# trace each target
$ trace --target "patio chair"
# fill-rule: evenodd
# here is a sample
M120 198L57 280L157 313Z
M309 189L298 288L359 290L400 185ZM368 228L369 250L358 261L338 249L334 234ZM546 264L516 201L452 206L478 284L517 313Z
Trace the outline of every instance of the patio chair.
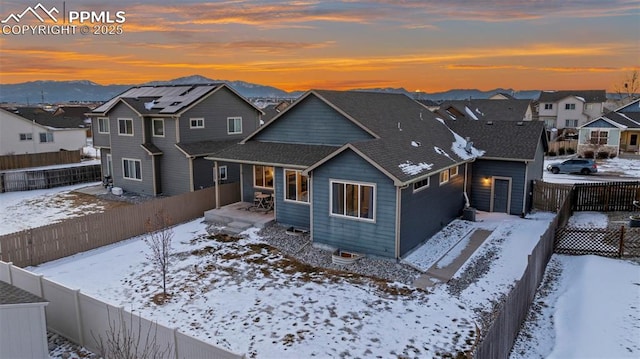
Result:
M263 193L259 191L255 191L257 192L254 192L254 199L253 203L254 207L255 207L259 206L260 202L260 197L262 194Z

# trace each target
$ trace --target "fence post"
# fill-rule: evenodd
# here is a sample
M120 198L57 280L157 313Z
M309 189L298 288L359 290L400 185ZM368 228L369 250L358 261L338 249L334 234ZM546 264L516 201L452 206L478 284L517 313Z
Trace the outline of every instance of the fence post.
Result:
M174 349L174 354L176 359L178 359L180 358L179 354L178 341L178 335L177 337L178 332L178 328L174 328L173 331Z
M86 346L86 344L84 338L84 334L83 321L82 314L80 306L80 301L79 299L80 295L80 291L79 289L74 291L74 303L76 314L76 323L78 330L79 341L82 346Z
M619 253L619 257L622 258L624 254L624 241L625 227L623 226L621 226L620 232L620 236Z

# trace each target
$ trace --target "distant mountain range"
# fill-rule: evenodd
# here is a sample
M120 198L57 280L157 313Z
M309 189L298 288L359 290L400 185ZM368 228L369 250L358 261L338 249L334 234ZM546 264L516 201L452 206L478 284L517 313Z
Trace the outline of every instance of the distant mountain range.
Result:
M303 91L288 92L274 87L238 81L214 80L197 75L165 81L154 81L142 84L122 85L102 85L89 81L37 81L14 84L0 84L0 103L34 104L43 103L88 102L101 102L106 101L123 92L130 87L144 85L171 85L213 83L224 82L246 98L297 98ZM485 99L497 93L505 93L519 99L535 99L539 97L540 90L520 91L515 91L511 89L497 89L486 91L482 91L474 89L457 89L436 93L412 93L403 88L356 89L355 90L402 93L414 98L436 101L472 99Z

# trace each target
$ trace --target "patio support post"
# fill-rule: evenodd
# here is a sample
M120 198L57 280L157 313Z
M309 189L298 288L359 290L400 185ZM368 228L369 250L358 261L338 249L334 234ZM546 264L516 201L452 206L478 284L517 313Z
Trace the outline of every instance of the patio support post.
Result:
M220 209L220 198L219 177L219 172L218 161L214 161L214 172L215 174L214 179L215 193L215 197L216 209Z

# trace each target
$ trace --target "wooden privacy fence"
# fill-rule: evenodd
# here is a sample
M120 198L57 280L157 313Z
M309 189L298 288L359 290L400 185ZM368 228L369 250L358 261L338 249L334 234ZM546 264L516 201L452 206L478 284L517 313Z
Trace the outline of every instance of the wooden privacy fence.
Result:
M0 261L0 280L11 284L45 299L49 302L45 309L46 320L48 329L88 349L94 353L99 354L100 344L100 338L106 341L110 334L123 335L124 331L116 329L123 325L127 327L130 335L120 340L132 339L131 344L137 347L138 355L145 349L150 349L146 339L148 334L160 350L169 348L166 358L189 358L236 359L247 358L242 354L237 354L179 332L178 328L169 328L126 311L121 307L115 307L83 293L79 290L74 290L22 269L5 262Z
M568 227L559 227L556 232L555 248L555 252L560 254L579 255L586 255L590 254L608 257L640 257L640 228L627 228L623 226L619 228Z
M0 192L6 192L42 189L64 186L82 183L101 181L101 167L98 163L97 165L77 166L62 168L24 171L16 171L0 173Z
M639 208L633 205L633 201L640 200L640 181L634 182L581 183L572 185L548 183L541 181L534 181L534 186L532 198L534 208L539 210L556 212L563 202L565 198L570 197L572 211L597 211L601 212L620 211L636 211L640 210Z
M169 220L170 225L184 222L203 216L204 211L215 207L215 187L204 189L171 197L156 199L139 204L113 208L102 213L91 214L82 217L69 219L62 222L9 234L0 237L0 260L13 263L19 267L32 266L110 244L146 233L145 221L161 211ZM221 205L235 202L239 196L239 183L220 185Z
M634 200L640 200L640 181L635 182L620 182L598 183L584 183L574 184L572 196L572 206L574 211L598 211L602 212L617 211L632 211L640 209L632 205Z
M64 151L40 153L29 154L7 155L0 156L0 170L16 169L32 167L36 167L54 165L74 163L79 163L81 160L81 150L75 151Z

